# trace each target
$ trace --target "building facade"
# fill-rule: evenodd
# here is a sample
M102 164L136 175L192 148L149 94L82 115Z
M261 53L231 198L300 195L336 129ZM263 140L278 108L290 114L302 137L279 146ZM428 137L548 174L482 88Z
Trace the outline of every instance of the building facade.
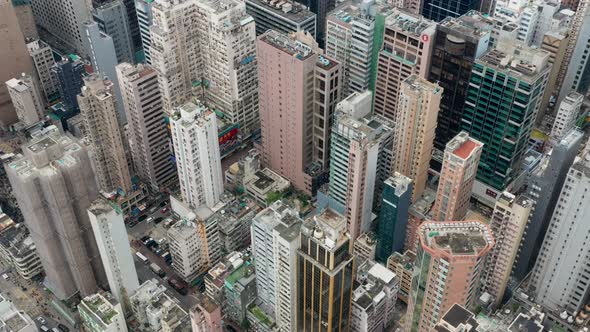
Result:
M99 2L97 1L92 11L92 19L98 24L100 31L112 38L116 55L117 63L129 62L134 63L134 50L130 27L130 22L128 21L127 10L122 0L103 0Z
M555 140L559 140L569 132L575 125L577 120L584 100L584 96L576 92L571 91L560 103L551 132L551 137Z
M35 71L39 80L40 86L43 92L46 101L50 101L54 99L59 92L56 79L52 74L51 69L55 62L52 49L46 43L39 39L27 43L27 47L29 54L31 57L36 70Z
M25 75L18 78L13 78L5 82L13 106L16 112L18 119L26 126L32 125L45 118L45 102L39 89L38 84L32 76Z
M96 332L126 332L127 330L124 313L120 303L119 303L108 294L103 295L99 293L87 296L83 299L78 306L78 310L85 330Z
M258 36L264 33L268 30L274 30L286 34L294 32L303 31L307 32L315 38L316 34L316 14L310 11L303 5L296 2L288 1L276 3L268 0L246 0L246 10L249 15L253 17L256 25L256 35Z
M72 55L68 55L67 57L63 57L61 61L55 63L55 64L52 68L52 73L56 79L61 100L65 108L69 111L78 111L79 109L77 98L77 95L80 94L82 86L84 85L83 78L86 74L86 71L83 63L78 56Z

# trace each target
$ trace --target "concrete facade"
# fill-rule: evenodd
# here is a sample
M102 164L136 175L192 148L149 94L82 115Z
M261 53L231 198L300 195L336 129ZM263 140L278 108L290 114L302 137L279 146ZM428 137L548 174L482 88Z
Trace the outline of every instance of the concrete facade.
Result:
M45 103L37 83L33 77L27 75L23 75L18 78L12 78L5 83L18 119L26 126L30 126L45 118Z
M86 44L84 37L83 23L90 18L91 5L89 1L70 0L37 0L32 2L32 8L36 23L51 34L69 47L74 49L80 54L85 54Z
M55 62L52 50L46 43L38 39L27 43L27 48L35 66L37 76L46 101L48 101L55 97L59 92L56 79L51 73L51 69Z

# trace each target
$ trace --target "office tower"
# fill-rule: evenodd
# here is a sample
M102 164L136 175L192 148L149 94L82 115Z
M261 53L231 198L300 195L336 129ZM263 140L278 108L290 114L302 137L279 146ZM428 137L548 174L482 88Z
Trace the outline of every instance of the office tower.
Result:
M116 56L117 63L128 62L132 63L134 61L133 42L131 36L130 26L127 16L127 10L122 0L98 0L94 2L94 7L92 11L92 20L97 23L100 31L112 38Z
M351 317L351 303L353 287L353 277L354 257L349 254L350 240L346 234L347 230L347 223L345 219L330 209L326 209L307 221L301 226L300 247L298 251L297 288L297 331L321 331L323 327L330 331L344 331L349 330Z
M83 298L77 308L85 330L97 332L127 332L127 327L124 312L120 302L113 298L107 293L96 293Z
M398 279L400 279L400 288L398 294L398 299L407 304L409 295L411 291L411 287L414 273L414 262L416 255L413 251L407 250L402 254L399 252L395 252L388 258L387 263L387 268L395 273Z
M390 14L391 10L390 6L375 3L371 1L367 1L360 4L347 4L339 7L328 15L326 25L326 33L325 54L341 62L343 69L342 93L345 98L353 92L362 92L368 89L374 91L377 56L383 40L383 31L386 17Z
M51 126L36 134L32 140L23 147L24 156L20 156L15 160L7 165L6 170L17 200L25 219L26 224L37 247L46 274L45 285L60 299L67 299L79 292L82 297L96 292L97 282L101 285L105 283L104 271L97 246L86 210L99 195L87 151L76 140L60 134L57 127Z
M141 44L141 36L139 24L136 7L136 0L123 0L123 3L126 9L127 15L127 20L129 27L129 31L131 36L134 53L137 54L137 52L141 50L142 45Z
M220 305L213 300L209 296L204 296L190 311L191 323L193 332L223 332L222 327L222 318Z
M129 296L133 295L139 287L138 275L136 271L127 233L121 211L117 211L104 199L95 200L88 210L88 214L94 235L96 240L109 285L109 289L113 296L123 307L124 311L130 313L131 308L128 307Z
M131 191L131 179L124 148L122 129L119 124L115 107L115 98L113 94L113 85L110 81L101 79L98 74L92 74L84 78L84 86L78 98L81 113L85 121L85 126L92 149L92 157L100 190L106 193L119 192L127 193Z
M316 32L315 39L318 43L320 48L324 49L326 26L326 21L328 13L335 9L336 5L336 0L296 0L300 3L307 7L310 11L316 14Z
M0 58L3 61L0 67L0 82L3 83L15 77L19 77L22 73L33 74L33 65L28 54L23 34L19 26L15 11L10 0L0 0L0 21L2 24L0 27L0 44L5 46L0 47ZM7 88L4 84L0 84L0 127L6 128L18 121L17 116L11 103L9 94Z
M255 23L251 16L246 14L245 3L234 0L194 0L179 2L165 1L155 2L152 8L153 20L150 54L152 64L158 72L165 110L180 106L190 101L193 95L203 99L206 104L224 113L228 122L239 124L243 138L247 138L259 127L257 71Z
M496 308L502 303L507 286L510 279L513 265L516 258L523 234L531 211L532 203L531 199L522 195L517 197L508 192L503 192L498 198L490 220L490 226L495 239L496 243L490 254L487 258L484 271L482 275L482 286L481 291L487 293L492 296L493 302L493 306Z
M188 103L180 107L174 109L169 121L171 129L182 198L184 202L195 208L205 206L212 208L220 201L220 197L223 191L223 176L219 151L216 114L201 104Z
M584 98L584 96L576 92L572 91L560 103L551 132L551 137L557 141L570 131L575 126Z
M151 57L150 53L151 43L150 27L153 23L152 8L154 1L150 0L136 0L135 3L136 13L141 43L141 49L145 63L151 64Z
M370 105L371 92L367 92L362 94L354 93L340 103L334 118L331 140L330 165L329 196L335 202L332 206L347 219L350 239L354 241L361 233L369 231L371 224L374 199L380 199L380 194L374 194L382 192L382 184L389 173L383 172L384 163L390 160L391 156L390 146L392 134L392 123L377 115L370 114L370 107L365 107L366 103ZM350 106L353 110L347 111Z
M587 207L590 202L590 197L586 194L590 188L590 158L587 154L576 159L567 174L564 185L559 196L559 201L554 212L532 273L530 288L536 302L549 310L557 312L566 311L570 315L580 311L586 303L590 285L586 282L590 276L586 264L585 258L588 254L588 246L584 245L586 243L590 225L587 221L590 217L590 211Z
M311 175L305 173L305 169L312 163L314 150L313 133L315 90L314 85L308 86L308 82L314 80L320 50L314 47L311 37L299 34L295 36L288 36L278 32L271 30L258 37L257 41L259 92L261 137L261 163L270 168L289 180L295 188L311 195L312 191L312 182ZM329 119L325 109L322 113L325 119ZM324 131L324 135L329 131Z
M422 78L427 78L436 30L436 23L402 9L400 10L395 9L391 15L386 18L383 44L378 56L377 75L375 87L374 112L392 121L396 120L397 116L399 93L402 81L414 74Z
M584 94L588 87L587 69L589 61L588 62L589 55L588 50L590 47L590 1L586 0L580 0L573 20L568 30L569 36L569 40L559 75L558 74L556 86L559 88L558 104L571 90Z
M491 231L487 225L477 221L444 221L442 222L424 222L419 229L419 246L415 263L416 279L411 291L406 320L405 331L430 331L443 315L448 310L456 303L468 307L472 305L477 297L477 287L486 257L494 246L495 241Z
M112 38L108 35L100 31L99 24L93 21L84 23L86 36L88 43L88 50L94 71L99 74L104 78L109 80L113 85L112 92L115 98L115 106L117 114L117 121L121 127L127 122L122 96L115 68L119 62L118 62Z
M296 2L288 1L275 3L267 0L246 0L246 11L255 21L257 37L268 30L274 30L286 34L294 32L305 31L315 38L316 34L316 15L310 11L303 5Z
M438 22L440 22L448 17L458 17L472 11L483 11L485 12L493 10L486 1L478 0L463 0L450 2L438 0L423 0L420 12L420 14L428 19ZM488 2L492 3L494 2L490 1Z
M251 236L251 242L252 254L256 264L256 277L258 304L270 317L277 317L280 310L284 314L284 308L277 307L277 302L282 295L290 295L281 301L290 307L290 302L294 299L291 294L289 282L291 278L288 274L277 275L280 271L277 267L284 267L294 272L295 246L291 244L298 234L298 232L292 234L293 240L281 238L281 234L286 235L285 229L295 229L297 223L301 222L297 212L280 201L276 201L253 218L250 232ZM281 317L285 322L290 324L291 314ZM285 248L290 250L281 252L278 248ZM278 263L275 258L284 260ZM286 276L287 280L280 280Z
M461 220L464 218L468 208L472 189L476 176L484 144L474 139L466 132L461 132L447 144L444 154L442 168L435 201L432 214L432 219L436 221L455 220Z
M513 44L509 42L500 44L476 61L473 68L460 127L469 133L469 135L485 144L481 156L481 160L476 179L484 185L503 191L515 177L522 163L529 139L547 82L550 69L547 52Z
M29 126L45 118L45 104L38 86L38 83L30 76L23 74L20 78L13 78L5 82L7 89L18 118L25 126Z
M46 101L52 101L59 93L56 79L52 74L51 69L55 63L52 50L46 43L38 39L30 42L26 44L30 57L32 58L36 74L40 84L44 97Z
M569 42L570 35L564 29L559 31L549 31L544 36L540 48L541 49L549 54L549 58L548 62L551 66L551 70L549 76L546 91L543 95L542 102L539 109L539 113L537 117L537 124L539 124L544 118L545 113L551 100L554 104L559 92L560 85L557 84L557 79L564 64L564 59Z
M117 75L120 85L129 129L127 134L129 138L131 154L135 172L140 179L151 185L154 190L177 184L176 167L170 159L171 151L171 145L166 126L162 101L158 83L157 73L151 67L142 65L132 65L124 62L116 67Z
M461 118L469 84L473 64L489 47L492 29L492 21L477 12L473 11L457 18L447 18L438 24L432 55L431 65L428 75L428 81L437 82L444 90L441 101L434 145L437 152L434 156L435 160L442 163L442 152L445 148L446 144L460 132Z
M407 176L413 180L412 202L414 202L422 195L428 178L428 173L437 123L437 118L443 90L438 84L431 83L413 74L401 83L398 107L396 114L393 141L393 148L392 171L400 173Z
M34 0L32 4L33 13L37 24L38 25L60 41L73 48L80 54L84 54L86 44L84 40L85 36L82 23L86 21L90 18L90 1L68 0Z
M382 332L391 327L394 321L394 312L398 293L400 286L400 282L395 273L389 270L384 266L373 261L367 261L359 266L356 272L355 285L353 292L352 300L351 331L365 331Z
M405 244L406 232L406 228L408 221L412 193L413 181L409 178L399 173L395 172L392 176L385 180L382 198L383 201L379 215L377 233L377 246L375 259L380 262L385 263L391 254L397 251L402 252Z
M75 111L79 110L77 95L80 94L82 86L84 85L83 78L86 74L84 64L80 59L80 58L74 55L68 55L67 57L63 57L61 61L57 62L52 68L52 73L56 79L58 84L58 88L61 98L61 100L67 110L71 110Z
M523 280L533 267L536 260L556 205L569 168L573 162L583 138L583 133L577 129L573 129L554 145L550 156L542 161L539 167L533 172L528 181L526 195L532 199L533 203L529 220L520 245L520 250L513 268L513 276L518 281Z

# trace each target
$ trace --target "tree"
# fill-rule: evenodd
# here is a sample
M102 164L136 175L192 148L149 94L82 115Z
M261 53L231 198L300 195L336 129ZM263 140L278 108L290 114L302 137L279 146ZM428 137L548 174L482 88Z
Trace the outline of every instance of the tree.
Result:
M267 205L269 205L278 200L282 198L282 194L280 192L274 191L270 191L272 192L267 193L266 201Z

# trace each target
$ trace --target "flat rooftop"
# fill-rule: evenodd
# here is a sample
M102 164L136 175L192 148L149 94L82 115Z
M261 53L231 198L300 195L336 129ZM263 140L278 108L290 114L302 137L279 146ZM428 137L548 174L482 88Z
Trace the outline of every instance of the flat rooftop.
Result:
M57 144L57 141L50 137L45 137L40 140L35 142L27 147L30 151L34 152L38 152L46 149Z
M541 49L534 49L508 41L504 41L486 53L476 62L506 73L506 74L525 81L529 83L533 83L542 75L549 71L550 66L548 62L549 58L549 53Z
M311 47L301 42L296 39L277 31L270 30L265 33L259 37L260 40L300 60L308 59L314 53Z
M316 17L316 14L308 10L302 5L296 2L280 0L246 0L246 5L253 5L258 7L277 16L282 17L292 22L300 24Z
M392 15L388 16L385 23L386 29L388 28L405 32L416 37L420 37L425 30L432 29L433 33L436 28L436 22L427 19L420 15L414 14L404 9L395 9Z
M468 323L475 327L478 325L474 318L474 314L458 304L454 304L445 314L442 319L450 325L456 328L461 324L465 324Z
M466 255L471 256L478 255L482 252L491 248L494 244L494 240L490 229L484 224L478 221L460 221L458 222L426 222L420 226L421 240L424 244L436 251L441 250L449 253L453 255Z
M444 20L440 22L440 27L446 30L455 32L459 35L477 39L490 33L493 27L493 22L491 19L484 16L479 12L472 10L461 16L456 18L450 17L445 18Z
M544 328L543 326L533 319L530 318L522 313L520 313L516 319L511 324L508 329L511 332L542 332Z
M482 147L484 144L470 137L468 133L464 131L462 131L450 141L447 144L445 149L451 151L456 156L462 159L468 159L471 155L478 147Z

